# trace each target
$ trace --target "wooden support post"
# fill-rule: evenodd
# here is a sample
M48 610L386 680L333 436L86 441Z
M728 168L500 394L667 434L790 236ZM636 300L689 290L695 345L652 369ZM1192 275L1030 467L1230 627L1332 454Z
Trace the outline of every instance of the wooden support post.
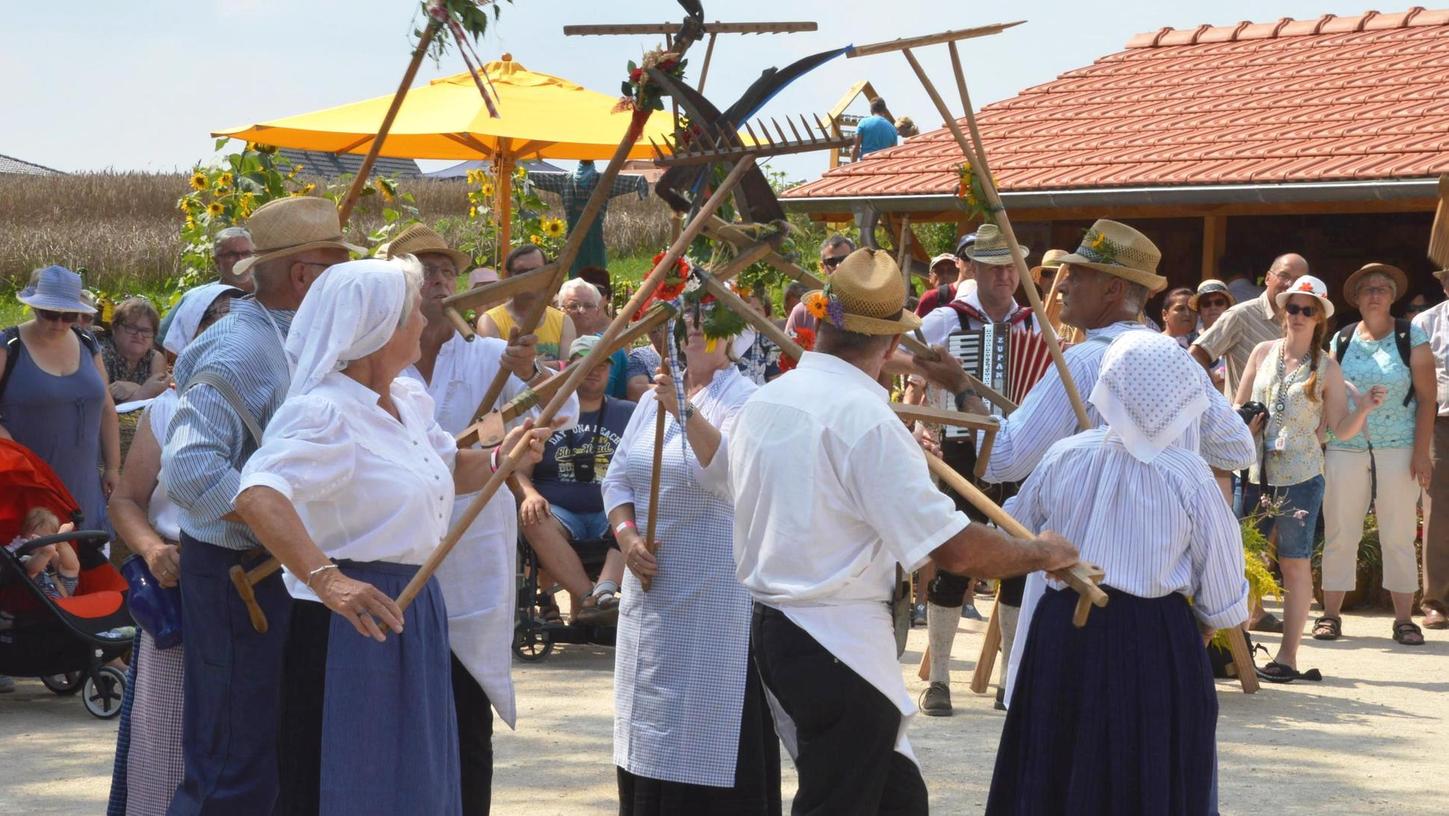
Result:
M541 411L536 421L540 425L550 424L569 396L575 392L586 371L601 361L606 346L616 340L628 324L628 316L637 311L702 230L707 220L728 198L746 172L754 166L753 158L749 157L738 163L701 208L699 217L692 221L646 277L627 305L606 328L601 341L578 366L570 366L565 382ZM397 599L398 605L405 609L434 573L464 533L523 459L529 447L526 440L521 440L502 461L498 470L483 487L448 533L407 585Z
M1219 215L1209 215L1203 217L1203 242L1200 280L1205 280L1217 277L1219 264L1226 248L1226 217Z
M1000 618L994 608L988 624L985 638L970 683L971 691L982 695L987 692L998 652L1002 642ZM997 606L1000 602L998 594Z
M371 170L430 45L441 27L441 22L431 18L419 39L397 90L379 128L378 134L370 146L339 208L339 223L345 229L355 205L367 183Z

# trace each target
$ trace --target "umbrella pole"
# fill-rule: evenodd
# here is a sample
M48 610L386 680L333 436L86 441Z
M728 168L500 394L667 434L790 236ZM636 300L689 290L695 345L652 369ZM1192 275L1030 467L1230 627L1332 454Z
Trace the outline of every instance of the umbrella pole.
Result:
M368 180L371 170L430 45L442 25L431 17L418 42L404 75L374 139L339 208L339 219L341 226L345 229L355 205Z
M509 151L511 147L511 140L506 138L501 140L500 149L495 159L495 169L497 184L498 205L496 211L498 213L499 225L497 256L498 267L501 271L503 260L511 249L512 160Z

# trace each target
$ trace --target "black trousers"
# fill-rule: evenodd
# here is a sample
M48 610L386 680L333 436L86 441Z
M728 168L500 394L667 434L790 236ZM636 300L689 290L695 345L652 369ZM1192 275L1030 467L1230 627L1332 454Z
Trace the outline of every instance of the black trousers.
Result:
M795 761L800 784L792 807L792 816L922 816L928 813L928 793L917 765L893 749L902 716L898 708L881 692L840 661L778 610L755 604L751 635L761 678L796 728L798 754Z
M493 751L491 742L493 731L493 714L490 700L481 686L454 654L451 659L452 682L459 740L463 816L488 816L491 806L491 785L493 770Z
M982 482L972 476L977 460L976 451L969 440L946 440L941 447L943 460L969 479L997 504L1002 504L1019 490L1019 483L994 484ZM928 588L928 600L934 604L947 607L959 607L963 604L966 591L974 583L972 578L953 574L939 569ZM1001 580L998 598L999 602L1009 606L1020 607L1025 581L1022 577ZM941 489L955 504L957 509L965 514L975 523L985 523L989 521L985 515L966 499L944 484Z

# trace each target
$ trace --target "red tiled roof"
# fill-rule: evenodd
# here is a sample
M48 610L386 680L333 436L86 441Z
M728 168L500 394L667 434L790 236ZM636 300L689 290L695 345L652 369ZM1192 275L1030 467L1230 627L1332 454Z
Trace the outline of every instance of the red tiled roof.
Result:
M1160 31L1133 37L1126 49L983 109L977 114L992 170L1001 188L1007 192L1161 186L1225 185L1421 178L1449 171L1449 10L1428 11L1417 7L1406 12L1257 23ZM791 198L954 194L962 154L944 127L830 172L784 194Z

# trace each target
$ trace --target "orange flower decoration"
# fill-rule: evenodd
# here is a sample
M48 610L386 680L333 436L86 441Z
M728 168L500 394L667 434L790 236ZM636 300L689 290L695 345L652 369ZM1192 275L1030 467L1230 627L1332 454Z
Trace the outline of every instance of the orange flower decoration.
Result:
M817 320L823 320L827 318L828 314L828 300L821 292L817 291L809 294L803 301L809 314Z

